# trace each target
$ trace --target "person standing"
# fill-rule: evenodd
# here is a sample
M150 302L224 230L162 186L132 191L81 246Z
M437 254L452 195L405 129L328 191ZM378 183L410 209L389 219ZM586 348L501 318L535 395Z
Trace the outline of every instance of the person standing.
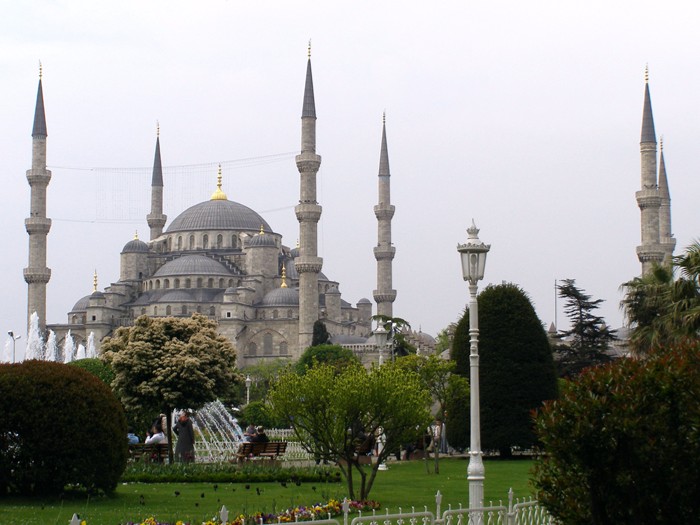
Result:
M173 428L174 433L178 436L177 443L175 449L175 457L176 461L189 463L194 462L195 456L194 446L195 440L193 425L188 413L183 410L180 414L178 419Z

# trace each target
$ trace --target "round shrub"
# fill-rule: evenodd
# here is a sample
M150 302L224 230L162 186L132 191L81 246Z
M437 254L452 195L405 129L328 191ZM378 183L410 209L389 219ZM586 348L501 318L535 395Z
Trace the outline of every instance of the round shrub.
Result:
M0 364L0 490L0 494L48 495L59 494L68 486L82 487L90 491L101 490L105 492L113 492L126 465L127 453L126 422L122 407L107 386L95 376L77 367L56 363L32 360L19 364Z
M115 375L110 365L104 361L98 358L87 358L70 362L69 365L81 368L91 373L96 376L105 383L110 386L115 377Z

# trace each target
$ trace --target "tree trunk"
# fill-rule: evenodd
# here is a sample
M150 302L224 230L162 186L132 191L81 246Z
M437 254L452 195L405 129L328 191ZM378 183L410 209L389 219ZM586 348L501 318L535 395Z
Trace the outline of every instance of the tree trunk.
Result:
M166 417L166 429L164 429L167 441L168 449L168 461L171 466L174 461L172 438L172 412L173 408L166 405L164 408L164 413Z

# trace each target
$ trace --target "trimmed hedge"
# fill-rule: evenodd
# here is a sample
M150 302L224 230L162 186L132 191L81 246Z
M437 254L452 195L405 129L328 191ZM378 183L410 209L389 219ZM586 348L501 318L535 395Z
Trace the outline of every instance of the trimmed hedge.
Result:
M77 367L56 363L33 360L18 364L0 364L0 494L47 495L60 494L67 486L82 487L90 491L101 490L109 493L114 490L125 467L127 458L126 422L122 407L106 384L90 373Z

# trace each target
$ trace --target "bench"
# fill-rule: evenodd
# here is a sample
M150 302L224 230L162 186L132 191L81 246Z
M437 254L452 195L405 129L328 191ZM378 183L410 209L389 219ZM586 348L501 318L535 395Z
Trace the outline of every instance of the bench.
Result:
M134 462L140 461L145 462L163 463L168 460L169 454L169 448L168 443L147 444L139 443L137 444L129 444L129 461Z
M281 442L272 441L268 442L244 442L240 443L236 453L237 461L241 462L245 460L256 458L269 459L274 460L285 454L287 446L287 442Z

